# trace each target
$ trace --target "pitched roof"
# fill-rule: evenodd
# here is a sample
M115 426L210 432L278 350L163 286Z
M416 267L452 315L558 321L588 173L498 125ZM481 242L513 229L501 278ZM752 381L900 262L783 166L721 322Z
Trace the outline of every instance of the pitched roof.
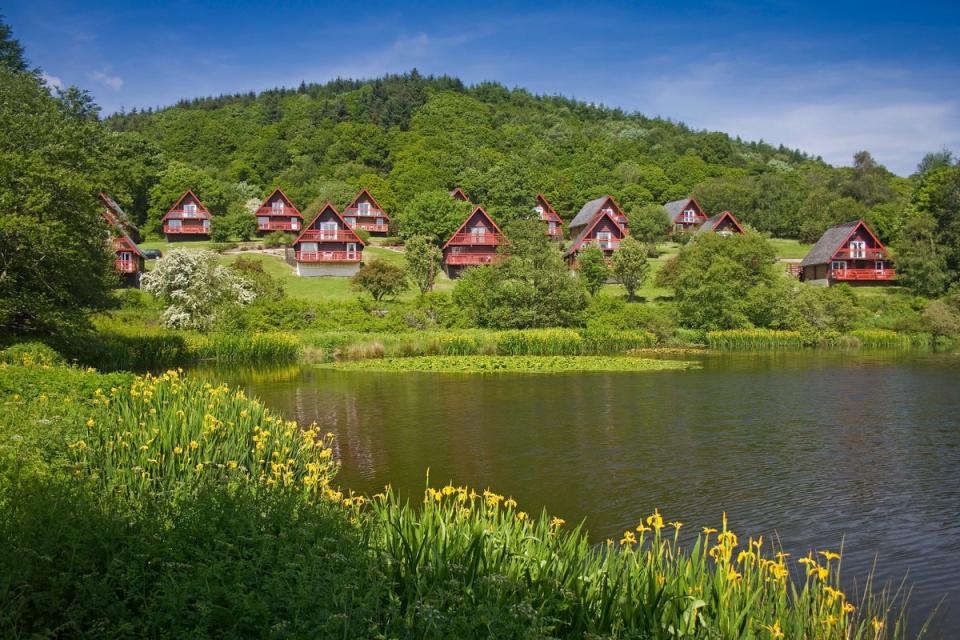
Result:
M859 225L863 224L863 220L856 220L837 225L827 229L802 260L800 266L805 266L829 263L834 254L846 241Z
M457 187L449 191L449 195L454 198L469 202L469 199L461 187Z
M269 194L261 204L258 210L268 208L267 205L274 196L279 193L286 204L295 211L296 215L302 219L302 214L292 201L278 185L270 194ZM282 215L288 216L289 214L286 213Z
M600 210L603 203L607 200L609 196L600 196L602 197L586 202L568 226L572 229L589 224L594 217Z
M544 208L544 212L549 220L552 220L562 224L562 221L552 205L542 193L538 193L536 196L535 201Z
M299 243L306 233L313 230L313 225L324 212L329 208L339 220L343 226L342 230L353 234L356 240L363 248L367 245L345 221L340 213L332 203L327 200L307 225L305 225L295 240L293 244Z
M475 208L451 236L443 246L444 250L452 242L453 238L457 236L471 219L479 212L493 227L496 233L502 237L503 235L501 230L499 227L482 206L476 206Z
M128 229L138 232L137 226L133 224L122 208L105 192L100 191L97 195L101 201L107 208L110 214L112 223L119 224Z
M697 230L697 234L714 231L724 218L729 218L736 227L740 233L743 233L743 227L730 211L724 211L707 219Z
M702 213L704 209L694 195L689 197L668 202L663 205L667 211L672 221L685 210L690 202L694 202Z
M345 208L345 209L357 208L361 197L365 194L374 205L379 210L383 213L383 217L389 220L389 216L383 208L370 192L366 188L362 188L356 196Z
M209 212L197 195L190 189L186 190L170 208L163 218L165 220L171 213L177 209L188 196L192 196L195 201L196 201L198 209L198 213L205 214L204 216L199 216L202 218L209 218L210 216Z
M111 211L105 211L101 212L101 216L106 223L115 229L118 235L113 238L114 241L120 241L127 245L133 252L142 257L144 257L142 252L126 231L121 223L116 219Z
M592 224L584 225L581 230L573 240L564 253L564 257L572 255L576 252L585 240L602 219L608 218L620 232L622 238L626 235L625 231L616 220L613 216L608 213L604 213L593 218Z

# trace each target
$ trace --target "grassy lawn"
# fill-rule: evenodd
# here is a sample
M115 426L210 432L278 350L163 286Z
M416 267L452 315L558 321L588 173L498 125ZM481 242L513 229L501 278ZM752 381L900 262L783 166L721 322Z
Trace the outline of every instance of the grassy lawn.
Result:
M769 240L776 253L776 256L781 259L796 259L803 258L813 245L802 243L796 240L773 238Z

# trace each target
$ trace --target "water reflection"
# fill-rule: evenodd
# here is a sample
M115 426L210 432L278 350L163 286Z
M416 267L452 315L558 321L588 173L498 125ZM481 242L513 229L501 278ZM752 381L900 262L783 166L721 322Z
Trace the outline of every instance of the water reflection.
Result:
M388 483L409 495L421 492L428 466L434 483L450 480L511 494L530 511L543 507L571 522L585 518L594 539L618 536L656 506L667 516L688 522L690 530L718 522L724 509L743 535L779 535L787 550L797 555L812 547L834 549L844 541L847 577L867 574L876 554L881 578L898 579L909 571L917 608L931 609L945 592L957 590L960 571L960 360L957 356L813 353L776 353L750 357L742 354L700 356L704 368L692 371L542 375L458 375L339 372L321 369L214 373L247 387L270 406L306 424L315 421L336 434L343 467L340 480L346 487L372 493ZM960 613L950 609L941 617L941 629L960 628Z

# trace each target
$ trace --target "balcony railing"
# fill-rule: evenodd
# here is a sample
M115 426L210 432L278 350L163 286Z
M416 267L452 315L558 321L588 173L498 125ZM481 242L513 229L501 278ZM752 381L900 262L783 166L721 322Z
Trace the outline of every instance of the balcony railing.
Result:
M310 241L329 241L334 242L338 241L357 242L357 235L351 231L339 229L337 230L327 230L309 229L305 231L301 240Z
M210 217L209 212L202 210L190 211L182 209L172 209L167 212L167 216L175 218L190 219L205 219Z
M828 277L833 280L842 281L885 281L896 280L896 273L894 269L830 269L828 272Z
M372 209L368 210L365 212L356 208L349 208L344 210L343 214L345 217L372 218L381 218L386 217L384 212L382 210Z
M501 254L491 253L448 253L444 260L449 265L483 265L495 263L501 258Z
M355 226L355 228L362 229L371 232L387 232L390 227L386 224L368 223L358 222Z
M615 251L619 249L620 244L620 240L599 241L601 240L588 240L583 243L581 250L589 246L595 246L604 251Z
M496 233L456 233L448 243L452 245L486 245L495 246L504 243L503 235Z
M882 249L870 248L859 249L841 248L834 255L834 259L855 259L878 260L886 258L886 250Z
M176 226L164 223L163 230L165 234L210 234L209 226L204 226L198 223L192 224L182 224Z
M547 232L548 236L555 238L562 238L563 232L562 227L557 226L551 229L547 226Z
M261 207L256 211L255 215L260 216L272 216L301 217L301 214L295 209L291 207L282 207L276 208L269 206Z
M292 222L289 220L274 220L262 221L258 220L258 231L296 231L300 229L300 221Z
M705 216L695 216L691 218L683 217L678 218L675 222L678 224L687 225L698 225L704 223L708 218Z
M315 263L336 262L359 262L362 257L362 251L297 251L295 254L297 262Z
M136 273L138 270L138 263L134 260L127 260L115 259L115 270L120 273Z

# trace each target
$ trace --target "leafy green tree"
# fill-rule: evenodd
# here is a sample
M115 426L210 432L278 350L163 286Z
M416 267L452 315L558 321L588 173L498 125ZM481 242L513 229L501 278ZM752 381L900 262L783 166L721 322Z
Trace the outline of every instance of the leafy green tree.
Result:
M946 271L948 283L960 281L960 167L941 167L922 176L913 195L913 206L918 213L929 215L937 225L934 232L935 241L943 255L946 263Z
M439 245L446 241L464 221L470 213L474 205L455 200L445 191L429 191L421 194L406 206L400 218L399 230L400 236L406 238L415 235L426 236Z
M363 265L360 269L351 279L351 288L369 293L375 301L379 301L388 296L394 296L407 288L407 274L403 268L382 260L374 260Z
M404 253L408 274L421 293L424 294L432 290L436 277L441 272L442 251L428 236L416 235L405 240Z
M579 252L576 259L579 276L587 290L593 297L597 294L610 275L610 271L603 252L600 248L595 245L591 245Z
M648 247L630 235L621 241L619 249L614 253L612 260L612 272L615 278L623 285L627 292L628 300L633 301L637 290L647 278L650 266L647 259Z
M24 51L18 40L13 37L12 31L9 25L4 22L2 14L0 14L0 67L10 71L23 73L28 71L28 63L24 55Z
M204 171L182 162L173 161L169 163L159 174L157 182L149 190L148 232L162 233L162 218L187 189L192 189L215 218L210 224L213 229L218 223L216 217L225 215L231 200L231 193L225 184L221 183Z
M782 290L776 287L784 277L774 271L775 251L759 233L749 231L745 234L726 237L716 234L705 234L686 245L678 255L674 287L678 310L682 323L688 327L707 330L741 328L753 325L765 326L770 322L769 311L778 295L782 295Z
M920 215L909 221L902 231L901 238L896 247L895 266L900 283L908 287L917 294L929 297L935 297L943 293L950 281L944 247L938 244L936 222L930 215Z
M239 256L229 267L236 272L249 284L258 302L275 302L286 298L286 291L281 281L273 277L264 269L263 260L251 257Z
M53 98L35 75L15 72L0 66L0 194L0 335L53 335L81 325L87 312L105 304L110 285L114 282L107 230L101 220L95 195L100 185L100 169L109 150L101 126L94 120L77 116L63 101Z
M630 237L634 238L640 242L652 247L666 239L671 229L671 222L664 206L651 204L633 208L627 212L630 233Z
M959 159L954 158L952 151L944 147L941 151L928 153L923 157L917 167L916 176L922 176L935 170L955 165Z
M537 221L517 221L510 226L507 233L511 241L509 252L500 262L493 265L467 269L457 283L453 293L453 301L464 310L470 325L497 328L533 328L577 325L582 321L581 314L587 304L586 292L578 279L572 277L561 256L543 232L542 224Z
M256 297L255 287L238 271L220 264L216 253L208 251L191 251L184 249L174 249L165 255L152 270L144 274L141 280L141 287L155 296L166 307L162 315L162 321L167 327L193 329L211 329L221 317L234 313L236 309L253 301Z

